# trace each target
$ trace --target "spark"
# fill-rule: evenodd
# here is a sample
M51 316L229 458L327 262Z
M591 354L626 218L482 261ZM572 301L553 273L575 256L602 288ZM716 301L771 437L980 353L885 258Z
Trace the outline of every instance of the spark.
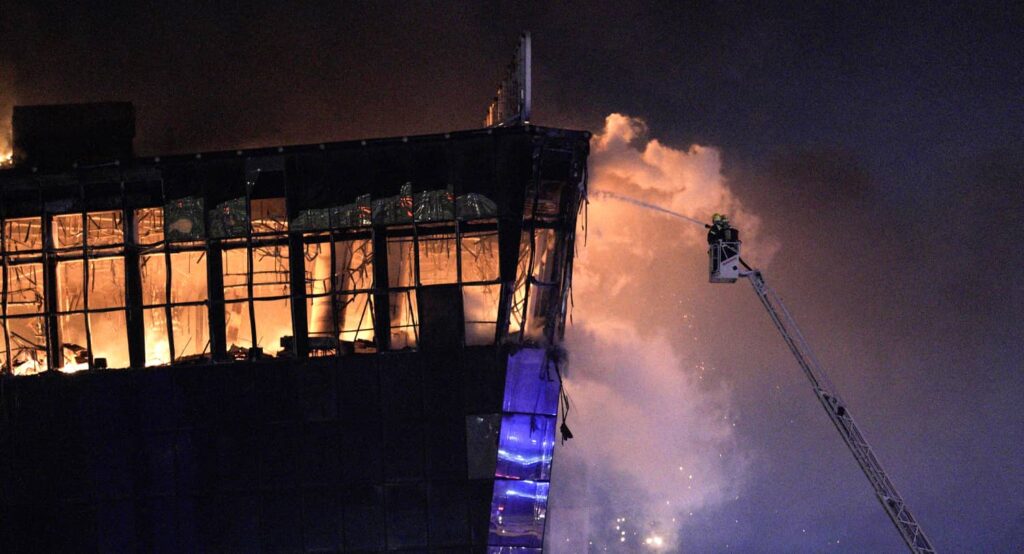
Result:
M656 548L661 548L664 544L664 539L657 535L653 535L646 538L645 539L644 543L649 546Z

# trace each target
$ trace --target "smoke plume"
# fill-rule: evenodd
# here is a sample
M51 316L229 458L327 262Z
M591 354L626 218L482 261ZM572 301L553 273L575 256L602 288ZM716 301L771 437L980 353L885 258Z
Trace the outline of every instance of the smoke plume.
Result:
M566 333L571 360L566 386L573 402L569 423L576 437L559 450L556 459L547 551L558 553L672 551L685 547L687 518L703 508L713 507L735 496L742 486L748 460L735 441L733 421L739 416L727 380L707 379L709 346L700 343L693 300L707 281L704 229L691 223L606 196L594 195L584 221L587 245L581 246L574 274L574 323ZM745 210L723 179L719 150L695 145L682 151L647 138L644 121L614 113L592 141L590 190L641 200L707 222L712 212L725 212L742 231L745 244L758 244L764 260L775 247L757 235L761 220Z

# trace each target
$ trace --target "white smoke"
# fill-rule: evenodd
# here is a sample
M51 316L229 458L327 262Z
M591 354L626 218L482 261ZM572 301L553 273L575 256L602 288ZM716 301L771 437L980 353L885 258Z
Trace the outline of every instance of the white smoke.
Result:
M704 230L687 222L612 199L597 198L590 205L586 220L587 245L581 246L574 272L574 324L567 329L567 345L571 356L566 387L574 403L569 423L576 437L556 454L547 550L553 553L671 551L685 547L686 520L695 511L714 506L738 494L748 461L735 442L733 421L738 416L728 386L704 379L707 348L697 341L690 299L707 285ZM705 221L712 212L727 212L747 244L755 243L770 256L772 245L758 237L759 219L746 211L722 178L719 150L695 145L683 151L646 138L646 126L641 120L614 113L607 117L605 129L592 140L590 189L638 199Z

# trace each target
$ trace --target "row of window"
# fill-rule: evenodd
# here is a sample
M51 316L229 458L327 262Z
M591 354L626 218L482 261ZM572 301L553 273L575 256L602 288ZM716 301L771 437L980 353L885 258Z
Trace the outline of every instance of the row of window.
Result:
M249 226L244 238L222 238L212 250L207 242L178 238L190 236L191 220L159 207L123 211L103 211L49 216L45 233L41 216L3 220L2 254L3 267L0 359L6 372L26 375L51 368L69 372L89 368L130 366L128 310L141 308L144 329L145 366L160 365L205 357L211 354L210 286L218 289L215 300L222 303L226 353L239 358L262 355L289 355L294 347L292 302L304 302L310 356L376 351L374 291L379 294L373 264L386 262L390 338L384 343L393 349L417 348L420 338L418 295L425 286L457 284L461 291L466 345L491 344L496 338L500 290L498 234L495 220L394 227L386 229L386 253L374 253L374 229L357 232L304 232L301 236L302 252L291 252L284 199L252 199L242 223ZM510 330L517 333L526 321L527 275L532 273L541 284L550 281L555 231L538 229L533 241L527 233L520 254L520 269L511 305ZM295 266L301 265L305 290L292 290ZM212 253L220 257L214 265L208 258ZM301 254L301 264L291 258Z

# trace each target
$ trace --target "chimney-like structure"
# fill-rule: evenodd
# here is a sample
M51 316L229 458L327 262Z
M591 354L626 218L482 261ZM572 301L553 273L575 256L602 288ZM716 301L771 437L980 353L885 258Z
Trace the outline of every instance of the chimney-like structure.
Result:
M25 106L17 106L13 108L12 125L14 156L18 162L35 166L64 167L77 163L96 163L131 159L133 155L133 141L135 133L135 118L133 105L128 102L103 102L95 103Z

